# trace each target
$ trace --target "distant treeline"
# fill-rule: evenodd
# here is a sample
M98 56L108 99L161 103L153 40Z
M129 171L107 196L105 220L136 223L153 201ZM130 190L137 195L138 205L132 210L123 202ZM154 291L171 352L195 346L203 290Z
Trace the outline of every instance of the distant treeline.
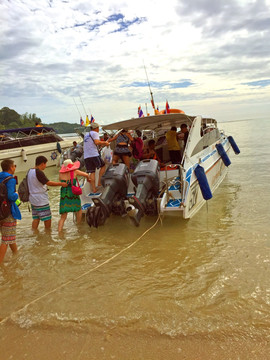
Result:
M0 111L0 130L11 129L21 128L26 127L34 127L36 123L41 124L45 126L53 127L57 133L63 134L66 133L74 133L75 129L79 127L77 123L72 124L65 122L60 122L49 124L43 123L41 119L37 117L35 113L31 114L27 113L20 115L14 110L7 107L3 107Z

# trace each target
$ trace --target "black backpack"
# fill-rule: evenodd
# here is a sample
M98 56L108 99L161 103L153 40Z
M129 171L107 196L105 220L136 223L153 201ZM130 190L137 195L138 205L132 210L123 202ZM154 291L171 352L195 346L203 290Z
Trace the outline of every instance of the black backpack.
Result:
M6 185L7 181L8 181L14 177L12 176L7 176L0 184L0 220L2 220L8 217L11 213L11 209L10 202L8 199L7 189Z
M22 202L28 202L29 200L29 191L27 179L28 173L27 173L26 177L23 179L19 185L18 190L19 197Z

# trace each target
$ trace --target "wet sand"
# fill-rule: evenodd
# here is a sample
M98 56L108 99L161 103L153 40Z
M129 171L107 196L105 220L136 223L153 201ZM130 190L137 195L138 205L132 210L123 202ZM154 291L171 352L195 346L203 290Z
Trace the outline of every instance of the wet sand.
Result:
M246 340L240 339L235 340L233 336L225 339L212 337L210 341L207 336L203 336L193 335L171 338L165 335L145 333L136 331L130 331L104 330L93 327L90 331L76 331L70 328L63 329L49 328L40 328L22 329L11 323L6 323L0 327L1 341L0 340L1 351L1 360L5 360L12 359L21 360L25 359L30 360L44 360L49 358L55 360L61 359L70 360L112 359L125 360L149 359L162 360L166 359L175 360L183 359L192 360L207 360L211 359L228 360L264 360L269 359L270 345L263 339Z

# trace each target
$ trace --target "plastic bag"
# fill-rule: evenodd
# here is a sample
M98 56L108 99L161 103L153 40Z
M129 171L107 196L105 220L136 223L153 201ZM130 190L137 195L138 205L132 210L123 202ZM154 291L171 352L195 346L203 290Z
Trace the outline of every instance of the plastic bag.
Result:
M101 157L105 164L107 163L107 164L112 162L113 152L111 148L109 147L111 146L107 146L103 148L101 152Z

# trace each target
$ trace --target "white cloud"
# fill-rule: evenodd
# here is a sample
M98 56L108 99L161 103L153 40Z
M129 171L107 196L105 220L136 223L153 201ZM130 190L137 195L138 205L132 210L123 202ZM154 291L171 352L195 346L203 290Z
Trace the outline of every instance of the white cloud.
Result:
M207 115L228 120L228 113L230 119L251 118L249 102L256 111L253 116L268 116L270 108L268 99L270 72L270 50L269 46L270 24L269 0L229 0L225 2L208 0L170 0L163 2L152 0L135 2L104 0L96 1L82 0L78 1L44 0L2 0L0 7L1 20L0 69L1 82L0 97L0 107L7 106L21 113L35 113L46 123L61 121L78 122L79 116L73 98L78 104L81 114L85 116L80 94L87 112L92 112L98 122L119 121L136 115L138 105L147 103L150 110L150 98L147 86L129 86L137 82L147 83L144 67L145 63L156 102L162 109L167 98L172 108L179 107L188 113ZM264 87L251 87L253 81L264 81ZM185 88L177 86L187 80L193 84Z

